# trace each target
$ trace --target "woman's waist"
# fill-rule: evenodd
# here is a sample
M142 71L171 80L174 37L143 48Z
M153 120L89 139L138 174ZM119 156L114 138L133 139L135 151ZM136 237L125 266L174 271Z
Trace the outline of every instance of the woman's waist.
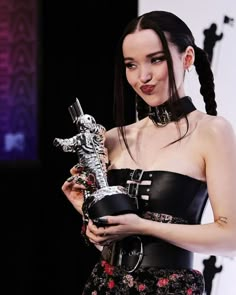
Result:
M141 236L132 236L123 240L104 247L102 254L102 258L110 264L115 266L119 266L123 268L129 272L132 272L139 267L151 267L162 268L177 269L182 268L191 269L193 265L193 253L189 251L169 243L160 239L155 239L151 237Z

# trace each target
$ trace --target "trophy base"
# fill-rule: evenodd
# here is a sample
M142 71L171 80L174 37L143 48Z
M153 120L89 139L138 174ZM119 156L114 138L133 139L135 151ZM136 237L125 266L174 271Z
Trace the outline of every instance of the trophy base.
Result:
M117 215L131 213L137 213L138 210L136 198L130 196L125 188L121 186L107 186L109 187L104 187L92 193L85 201L86 203L88 200L87 208L88 214L90 219L96 219L104 216L111 215Z

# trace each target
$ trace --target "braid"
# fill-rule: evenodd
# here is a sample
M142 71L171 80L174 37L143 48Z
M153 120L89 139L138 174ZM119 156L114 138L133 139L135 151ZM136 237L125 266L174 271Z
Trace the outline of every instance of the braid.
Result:
M203 97L205 103L205 107L207 114L212 115L217 115L217 105L215 99L215 89L214 78L208 58L206 52L200 48L196 46L194 46L195 52L195 61L194 63L196 71L199 77L200 87L200 92Z

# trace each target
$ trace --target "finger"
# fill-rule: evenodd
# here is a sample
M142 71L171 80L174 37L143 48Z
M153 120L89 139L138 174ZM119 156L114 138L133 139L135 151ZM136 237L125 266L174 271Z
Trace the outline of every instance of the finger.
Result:
M72 175L74 175L78 173L78 170L76 165L74 166L70 169L71 176Z
M80 186L85 188L84 189L93 191L95 188L95 186L94 179L91 179L87 173L83 172L82 173L78 175L78 174L74 176L74 180L73 181L77 184L82 185Z
M116 225L121 224L121 222L123 218L123 216L122 215L118 215L116 216L103 216L99 218L99 221L101 221L101 223L108 225Z
M63 184L61 188L64 193L69 192L70 192L73 186L73 184L70 179L69 181L66 180Z
M89 219L87 226L86 230L87 230L86 234L91 238L99 242L104 240L107 239L106 236L106 228L102 227L98 227L90 220Z
M80 165L82 164L78 163L77 164L73 166L70 170L70 173L73 175L80 173L84 171L84 167Z
M65 181L61 188L66 197L71 201L76 200L84 200L84 187L80 185L76 184L75 184L72 182Z
M68 189L76 188L74 189L75 191L77 187L79 189L85 189L85 186L79 181L78 180L79 176L78 175L75 175L68 177L62 186L62 188L67 190Z

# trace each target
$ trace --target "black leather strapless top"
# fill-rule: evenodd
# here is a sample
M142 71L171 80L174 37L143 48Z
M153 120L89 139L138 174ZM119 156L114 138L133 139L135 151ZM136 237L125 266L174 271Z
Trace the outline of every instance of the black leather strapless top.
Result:
M128 169L113 169L108 171L107 176L109 185L121 185L127 188L128 192L131 196L137 197L140 215L142 215L146 212L152 212L169 215L181 218L189 224L199 224L201 220L202 216L208 197L207 187L206 182L198 180L189 176L169 171L145 171L138 169L134 170ZM141 181L149 181L149 184L142 184ZM128 184L129 180L133 183Z

